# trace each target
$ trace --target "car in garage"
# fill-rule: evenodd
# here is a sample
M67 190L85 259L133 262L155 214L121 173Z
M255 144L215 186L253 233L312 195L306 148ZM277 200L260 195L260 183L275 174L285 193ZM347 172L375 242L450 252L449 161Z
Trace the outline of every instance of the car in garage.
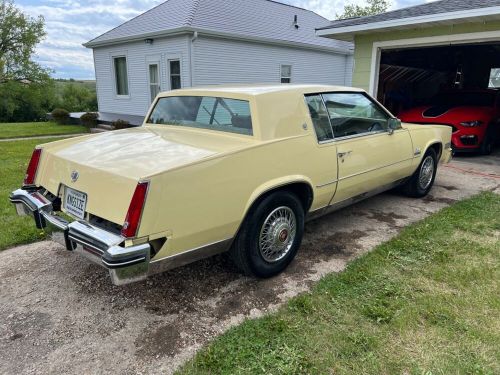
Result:
M452 137L452 145L454 150L459 152L478 151L484 154L490 154L494 145L500 140L500 99L499 90L493 89L486 89L482 90L457 90L441 92L429 100L429 105L415 107L398 114L402 121L419 124L442 124L451 126L453 130Z
M344 87L313 85L265 85L261 86L226 86L176 90L158 95L140 127L61 140L36 147L29 163L22 188L12 192L10 199L20 215L31 214L38 228L52 227L62 231L66 248L84 255L109 270L112 282L118 285L143 279L149 275L227 250L242 272L259 277L270 277L284 270L296 255L301 243L305 220L317 217L397 186L411 197L424 197L432 187L439 162L448 162L451 156L451 128L447 126L422 126L404 124L362 90Z

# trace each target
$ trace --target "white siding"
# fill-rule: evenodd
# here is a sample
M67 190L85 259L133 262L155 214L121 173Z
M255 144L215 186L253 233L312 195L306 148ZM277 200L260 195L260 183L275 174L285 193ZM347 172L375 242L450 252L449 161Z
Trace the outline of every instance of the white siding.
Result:
M194 43L194 70L193 85L205 85L235 83L280 83L280 64L292 65L292 83L330 84L351 86L352 68L347 65L352 63L352 58L339 54L295 48L210 37L200 36Z
M143 41L133 42L105 47L94 48L94 53L99 111L122 114L139 115L145 115L150 105L150 96L148 72L148 61L158 60L160 64L160 88L162 92L169 89L167 60L179 58L181 62L181 78L182 86L190 86L189 41L188 35L175 37L155 39L152 45L148 45ZM129 98L116 98L115 80L112 57L124 54L127 58L129 91Z
M354 68L354 56L352 55L347 55L346 57L346 61L345 80L344 85L347 86L352 86L352 80Z

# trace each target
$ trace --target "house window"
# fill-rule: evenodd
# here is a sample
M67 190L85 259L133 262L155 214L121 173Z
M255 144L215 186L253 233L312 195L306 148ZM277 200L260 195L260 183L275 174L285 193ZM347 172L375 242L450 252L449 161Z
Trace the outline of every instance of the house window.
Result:
M492 68L490 71L489 86L487 87L492 88L500 88L500 68Z
M290 65L281 65L281 83L291 83L292 66Z
M150 94L151 102L152 102L160 91L159 76L159 67L158 69L159 64L157 63L153 63L149 64L149 76Z
M122 56L113 58L114 62L115 77L116 89L116 94L119 96L127 96L129 93L128 84L127 65L126 56Z
M172 90L181 88L181 75L180 64L180 60L169 60L170 83L170 89Z

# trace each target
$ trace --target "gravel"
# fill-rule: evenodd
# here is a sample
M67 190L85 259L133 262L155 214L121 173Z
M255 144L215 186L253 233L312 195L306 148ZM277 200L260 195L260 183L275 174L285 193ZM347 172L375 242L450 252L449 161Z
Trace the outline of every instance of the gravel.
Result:
M498 155L491 157L465 157L439 169L435 186L425 199L410 199L391 193L383 194L308 223L302 246L296 259L283 274L268 280L257 280L241 276L224 255L205 260L152 277L146 281L121 287L112 286L105 270L65 250L54 242L46 241L6 250L0 254L0 374L70 374L75 373L170 374L211 339L248 317L257 317L274 310L290 298L309 289L313 283L329 272L341 272L349 261L396 235L404 226L421 219L456 201L484 190L500 192L500 166Z

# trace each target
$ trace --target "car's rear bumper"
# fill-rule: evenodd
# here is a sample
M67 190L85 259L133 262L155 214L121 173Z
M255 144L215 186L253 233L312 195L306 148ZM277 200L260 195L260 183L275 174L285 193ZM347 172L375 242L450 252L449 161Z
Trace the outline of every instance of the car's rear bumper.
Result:
M108 269L113 283L117 286L141 280L147 277L149 270L151 248L149 242L125 247L125 238L119 235L103 229L82 220L70 222L63 218L54 214L52 203L49 199L37 191L18 189L11 193L10 200L16 207L18 215L33 215L37 228L41 229L49 226L63 232L63 243L67 249L71 251L75 250L94 262Z

